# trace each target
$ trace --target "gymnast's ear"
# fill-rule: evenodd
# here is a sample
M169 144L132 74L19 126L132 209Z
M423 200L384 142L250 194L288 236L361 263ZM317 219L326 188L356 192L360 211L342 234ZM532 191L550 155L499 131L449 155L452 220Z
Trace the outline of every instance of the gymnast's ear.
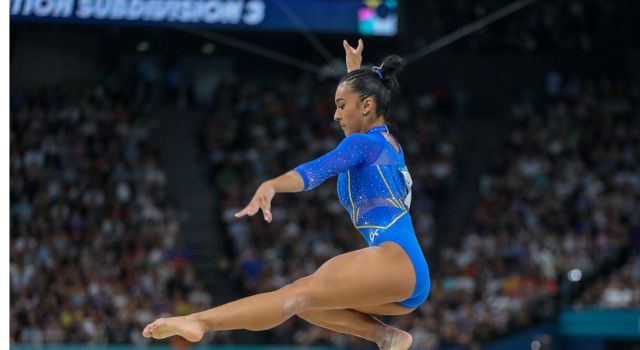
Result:
M362 112L363 116L367 117L371 116L375 116L375 102L373 98L373 96L369 96L362 100Z

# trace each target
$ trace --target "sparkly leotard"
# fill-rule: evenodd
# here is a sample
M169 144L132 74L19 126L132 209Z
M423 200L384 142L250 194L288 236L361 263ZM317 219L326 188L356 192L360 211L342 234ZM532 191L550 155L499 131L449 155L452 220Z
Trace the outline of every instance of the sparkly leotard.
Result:
M370 246L377 246L386 241L393 241L402 247L411 259L416 277L416 285L410 298L397 302L405 307L414 308L424 303L430 291L430 277L427 263L416 237L409 212L412 180L405 163L403 150L396 151L382 133L389 132L386 125L373 127L365 133L355 133L347 137L332 151L314 160L299 166L294 169L300 174L304 182L304 190L310 190L318 186L329 178L338 175L337 190L340 201L351 217L351 221Z

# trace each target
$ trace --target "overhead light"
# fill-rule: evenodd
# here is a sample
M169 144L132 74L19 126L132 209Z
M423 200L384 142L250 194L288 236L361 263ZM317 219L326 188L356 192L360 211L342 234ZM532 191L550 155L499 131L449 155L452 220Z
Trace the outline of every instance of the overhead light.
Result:
M568 272L567 276L569 280L573 282L577 282L581 280L582 276L582 274L581 270L577 269L572 269L572 270Z
M541 343L538 341L536 340L531 343L531 350L539 350L541 347Z
M201 50L203 54L207 54L208 55L214 53L214 52L216 48L214 44L212 43L207 43L202 46Z
M150 47L150 45L148 41L142 41L138 43L136 47L136 51L141 52L141 53L144 52L148 51Z

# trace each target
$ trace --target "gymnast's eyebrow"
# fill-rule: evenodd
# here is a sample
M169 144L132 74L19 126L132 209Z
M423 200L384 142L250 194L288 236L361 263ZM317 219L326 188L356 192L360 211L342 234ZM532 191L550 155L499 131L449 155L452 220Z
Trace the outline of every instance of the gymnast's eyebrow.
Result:
M334 101L337 103L341 100L344 101L344 98L339 98Z

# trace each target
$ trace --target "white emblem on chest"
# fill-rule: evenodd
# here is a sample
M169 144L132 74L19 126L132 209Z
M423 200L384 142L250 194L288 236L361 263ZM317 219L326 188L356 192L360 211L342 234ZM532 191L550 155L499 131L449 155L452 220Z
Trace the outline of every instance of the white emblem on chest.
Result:
M371 231L369 235L370 240L373 244L373 242L378 235L379 234L378 231L380 229L376 229L372 231Z

